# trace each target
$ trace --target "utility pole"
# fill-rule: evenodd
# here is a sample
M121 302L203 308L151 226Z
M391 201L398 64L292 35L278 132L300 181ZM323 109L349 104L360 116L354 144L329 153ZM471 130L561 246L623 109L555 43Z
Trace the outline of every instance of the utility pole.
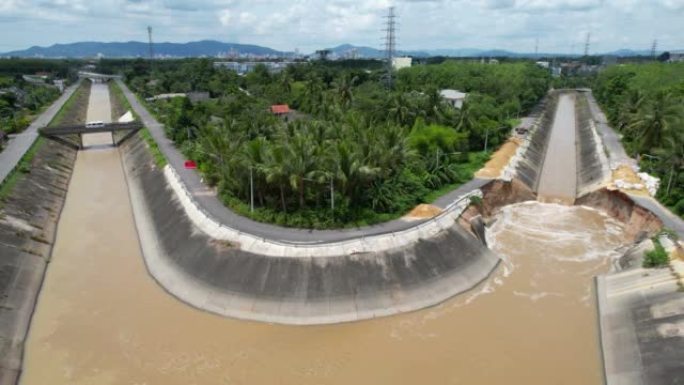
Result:
M331 205L331 209L333 212L335 208L334 199L334 190L333 177L331 173L330 180L330 187Z
M152 70L154 54L153 48L152 33L152 27L148 25L147 29L148 33L149 51L150 67L150 71Z
M652 42L651 52L651 56L655 61L657 58L657 43L658 45L657 39L654 39L653 44Z
M249 168L250 188L250 212L254 212L254 194L253 175L253 169L251 165Z
M385 51L387 70L387 85L390 90L393 86L393 59L395 55L396 45L396 22L395 7L390 7L388 11L388 15L385 17L386 21L385 32L386 32L385 41Z
M585 57L588 57L590 52L591 36L591 32L588 32L586 38L584 54Z

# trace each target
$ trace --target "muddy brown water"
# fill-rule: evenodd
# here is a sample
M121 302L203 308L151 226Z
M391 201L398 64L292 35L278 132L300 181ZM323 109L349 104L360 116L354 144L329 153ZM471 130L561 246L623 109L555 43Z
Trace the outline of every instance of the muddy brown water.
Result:
M491 278L477 288L436 307L412 313L349 324L297 327L233 320L199 311L171 297L147 274L140 251L118 149L95 149L79 153L59 228L55 248L33 320L26 349L22 385L91 385L128 384L132 385L253 384L556 384L581 385L601 384L601 376L592 277L606 270L620 240L621 225L599 212L586 208L530 203L505 207L487 235L493 249L507 259Z
M613 249L619 245L620 226L594 210L534 203L505 208L489 235L495 251L505 254L508 261L483 285L440 306L413 313L357 323L308 327L292 327L232 320L195 310L168 295L148 276L139 251L132 218L116 151L88 154L91 167L79 159L60 229L59 239L31 329L22 384L169 384L582 384L601 384L601 374L591 277L606 270ZM101 177L103 167L110 176Z
M538 189L539 199L545 202L572 204L576 196L577 165L576 136L575 94L560 94L548 146L543 165Z

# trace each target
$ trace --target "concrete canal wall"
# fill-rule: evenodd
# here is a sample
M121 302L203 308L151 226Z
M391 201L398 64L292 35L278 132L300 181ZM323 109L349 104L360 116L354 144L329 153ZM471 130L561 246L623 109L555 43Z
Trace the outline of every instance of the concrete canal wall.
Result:
M489 276L500 260L476 238L456 224L456 219L467 203L456 206L433 222L403 232L325 245L287 245L263 239L258 239L212 223L211 218L201 217L193 208L192 195L181 192L169 172L156 168L143 141L136 139L125 145L122 150L136 222L147 267L152 276L170 293L193 306L229 317L289 324L318 324L354 321L419 309L434 305L475 286Z

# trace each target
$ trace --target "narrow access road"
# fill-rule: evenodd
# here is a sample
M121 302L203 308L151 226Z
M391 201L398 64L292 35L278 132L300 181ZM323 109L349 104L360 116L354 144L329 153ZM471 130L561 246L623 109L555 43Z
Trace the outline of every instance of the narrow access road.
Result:
M48 125L66 102L80 85L80 80L78 82L66 89L64 93L51 105L31 123L29 127L9 141L4 149L0 154L0 182L1 184L16 166L38 137L38 129Z
M287 228L254 221L248 218L238 215L226 207L209 187L202 183L200 176L195 170L184 169L185 158L170 140L166 138L163 125L156 120L121 80L116 80L132 107L149 131L168 161L169 165L174 168L187 188L193 195L195 200L205 212L220 222L237 230L275 241L294 244L320 244L347 240L405 230L427 221L428 220L408 221L400 219L371 226L356 228L333 230L315 230ZM479 188L492 180L476 178L438 199L435 204L443 209L469 192Z

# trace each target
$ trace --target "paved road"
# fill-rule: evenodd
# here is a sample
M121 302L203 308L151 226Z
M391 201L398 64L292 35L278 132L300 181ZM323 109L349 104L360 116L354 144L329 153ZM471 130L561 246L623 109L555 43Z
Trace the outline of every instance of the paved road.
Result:
M609 126L607 119L595 99L591 90L584 90L587 94L587 99L589 102L589 107L597 127L598 132L602 139L604 145L607 149L611 167L615 166L619 164L636 165L636 161L628 156L621 142L620 135Z
M427 220L409 221L401 219L371 226L357 228L334 230L312 230L288 228L257 222L239 215L228 209L224 205L208 187L202 183L199 174L194 170L188 170L183 167L185 159L171 141L166 138L163 125L156 120L121 80L116 80L133 108L148 129L171 166L175 169L188 190L194 195L195 200L200 206L204 210L220 222L238 230L265 238L286 243L303 244L325 243L352 239L404 230L424 222ZM460 197L490 182L486 179L475 179L437 200L436 205L443 208Z
M33 144L38 136L38 129L49 124L64 104L74 92L80 83L80 81L67 89L59 98L31 123L29 127L20 134L16 136L8 142L4 150L0 154L0 183L2 183L5 179L17 165L23 156Z

